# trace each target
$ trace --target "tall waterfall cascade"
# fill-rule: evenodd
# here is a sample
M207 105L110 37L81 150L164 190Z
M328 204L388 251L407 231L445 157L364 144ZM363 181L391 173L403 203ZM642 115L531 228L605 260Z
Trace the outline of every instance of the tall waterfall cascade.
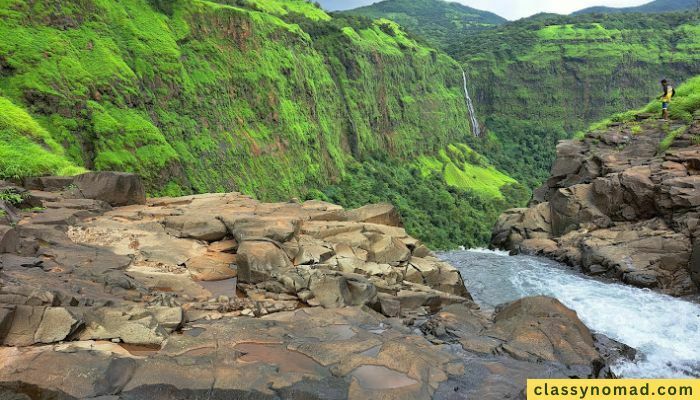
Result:
M469 118L472 130L472 134L476 137L478 137L481 135L481 131L473 102L469 94L467 83L468 83L466 72L462 69L464 92L468 110Z

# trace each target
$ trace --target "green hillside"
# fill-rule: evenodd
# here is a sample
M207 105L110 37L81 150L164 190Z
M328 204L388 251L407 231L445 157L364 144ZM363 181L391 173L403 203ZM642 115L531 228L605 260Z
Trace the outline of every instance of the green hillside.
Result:
M439 47L448 41L450 37L462 33L491 28L506 22L504 18L492 13L471 8L458 3L441 0L385 0L371 5L347 11L348 14L365 16L376 19L385 18L395 21L411 32L416 34L425 39L433 46Z
M697 0L656 0L640 6L616 8L610 7L591 7L575 12L574 15L578 14L597 13L660 13L697 10L698 6Z
M675 124L684 122L688 124L692 122L695 118L700 118L700 76L696 76L675 87L676 93L669 109L669 117ZM578 138L584 136L586 132L597 131L608 128L611 124L622 123L626 123L634 126L639 116L661 116L661 102L657 99L639 108L618 113L609 118L597 122L589 126L585 131L581 131L577 133ZM663 146L669 145L674 138L675 133L686 131L685 127L675 132L669 132L667 139L667 143L662 143ZM700 135L695 139L700 142Z
M565 16L542 15L503 25L498 28L455 37L448 46L448 52L464 63L477 108L487 127L500 144L495 150L476 148L491 159L498 167L523 182L533 185L547 178L557 140L568 136L609 115L644 105L660 92L659 80L665 77L677 82L700 73L700 22L697 16L689 13L652 15L628 14Z
M503 187L510 194L511 180L473 186L446 180L437 172L404 179L420 157L435 156L451 145L471 142L459 64L446 55L413 41L392 21L338 16L334 18L305 0L124 0L117 2L99 0L51 1L0 0L0 173L1 179L47 174L72 174L86 169L131 171L142 175L152 196L237 190L268 200L284 200L294 197L326 197L325 191L352 179L361 162L396 166L403 180L392 183L405 192L429 186L462 204L460 211L480 233L469 237L466 231L455 231L448 237L432 238L424 231L446 210L430 210L421 221L407 221L414 233L437 247L450 247L483 240L496 213L473 211ZM497 209L517 197L498 197ZM396 201L387 193L377 192L380 201ZM408 214L415 211L398 204Z

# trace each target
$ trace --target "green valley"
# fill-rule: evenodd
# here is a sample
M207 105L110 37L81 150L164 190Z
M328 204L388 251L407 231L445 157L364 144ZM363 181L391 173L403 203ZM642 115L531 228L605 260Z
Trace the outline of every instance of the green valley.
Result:
M678 82L700 73L700 20L697 13L641 14L637 13L589 14L570 16L542 14L476 31L453 30L447 35L433 30L434 12L419 12L415 10L442 10L447 3L439 0L418 0L401 8L399 1L388 1L346 12L363 14L370 8L375 16L411 15L409 30L435 44L464 65L479 116L489 132L489 139L474 145L474 149L485 155L500 169L532 188L538 186L548 175L557 141L569 137L594 122L612 114L643 105L660 91L659 80L664 77ZM662 0L631 11L656 11L670 8Z
M411 38L392 20L331 16L305 0L177 0L127 0L121 1L81 0L67 4L59 1L0 0L0 101L0 179L51 174L73 174L87 169L136 172L144 178L150 195L157 196L237 190L266 200L323 197L356 178L355 171L371 165L396 167L395 188L406 191L439 184L443 193L459 189L465 196L449 194L461 207L449 212L470 215L465 228L439 238L424 230L447 213L446 209L422 210L421 222L414 222L409 212L406 223L426 242L444 248L485 242L496 212L507 207L500 188L522 199L526 189L493 168L482 156L474 168L465 160L444 169L433 163L429 169L420 160L439 160L452 147L477 142L471 137L459 64L446 55ZM494 197L500 202L488 216L479 209ZM395 201L390 192L375 192L378 201ZM368 172L362 180L385 179ZM471 184L497 175L498 181ZM429 207L414 203L411 208Z

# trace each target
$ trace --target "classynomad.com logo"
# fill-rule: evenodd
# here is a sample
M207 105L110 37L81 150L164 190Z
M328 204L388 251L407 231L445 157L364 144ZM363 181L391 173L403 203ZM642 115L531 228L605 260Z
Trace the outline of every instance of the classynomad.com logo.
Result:
M527 400L534 400L700 400L700 380L668 379L631 379L609 380L571 380L549 379L533 379L528 381L527 388Z

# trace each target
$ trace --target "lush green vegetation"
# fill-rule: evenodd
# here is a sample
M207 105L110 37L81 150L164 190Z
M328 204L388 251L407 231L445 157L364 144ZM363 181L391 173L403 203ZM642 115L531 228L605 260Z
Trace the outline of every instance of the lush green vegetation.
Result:
M547 178L557 141L585 128L591 123L612 114L643 105L660 94L659 81L663 76L677 82L700 73L700 20L693 13L652 15L628 14L565 16L542 15L503 25L497 28L455 37L447 46L448 52L465 64L478 111L496 143L473 146L475 150L487 155L497 168L532 187Z
M521 198L525 190L462 143L480 146L471 136L462 89L461 66L445 54L416 41L391 20L329 15L306 0L95 0L59 1L0 0L0 165L0 179L47 174L75 174L87 169L132 171L144 176L151 195L174 195L218 191L238 190L268 201L320 194L325 188L353 187L358 163L366 162L385 172L388 166L404 166L393 179L394 189L406 194L418 178L423 186L453 187L451 193L472 221L478 221L480 233L473 238L457 239L467 228L427 240L445 247L471 240L486 241L486 230L509 199ZM466 218L458 208L436 207L411 201L412 212L402 203L408 225L421 235L434 234L425 221ZM362 182L379 185L385 174L366 173ZM334 197L344 205L359 205L354 194ZM400 200L388 192L375 192L373 201ZM497 199L483 215L476 215L491 199ZM408 174L409 169L422 171L417 179ZM428 183L433 179L445 177L446 182ZM434 219L418 221L424 213Z
M676 88L676 94L669 108L669 117L676 122L682 122L689 123L700 114L700 76L696 76L683 83ZM576 136L579 138L583 138L586 132L605 131L612 123L625 123L631 125L633 133L637 127L636 122L638 116L649 115L653 117L657 116L661 117L661 101L655 100L640 108L618 113L608 118L597 122L589 126L587 130L578 132ZM670 125L663 127L668 130L667 135L660 144L659 151L664 151L668 149L676 138L681 135L687 130L687 126L683 125L673 130L670 129Z
M506 186L502 188L502 198L486 198L477 192L448 185L439 173L426 174L420 167L394 162L369 161L361 164L351 164L348 169L348 176L338 184L325 188L321 198L352 207L389 200L397 206L403 218L408 232L420 238L434 249L447 249L459 246L471 247L482 246L490 240L493 222L506 207L513 204L522 204L527 198L527 193L516 187Z
M450 2L442 0L385 0L371 5L347 11L346 14L366 16L374 19L385 18L395 21L410 31L427 40L431 45L439 48L456 34L491 28L507 21L503 18L492 13L474 9L455 2Z
M667 12L690 11L697 10L698 5L697 0L655 0L643 5L634 7L613 8L611 7L593 7L582 10L573 14L600 13L660 13Z
M39 125L25 110L15 105L7 99L0 96L0 177L11 178L56 173L64 175L72 175L85 171L65 158L63 149L44 128Z

